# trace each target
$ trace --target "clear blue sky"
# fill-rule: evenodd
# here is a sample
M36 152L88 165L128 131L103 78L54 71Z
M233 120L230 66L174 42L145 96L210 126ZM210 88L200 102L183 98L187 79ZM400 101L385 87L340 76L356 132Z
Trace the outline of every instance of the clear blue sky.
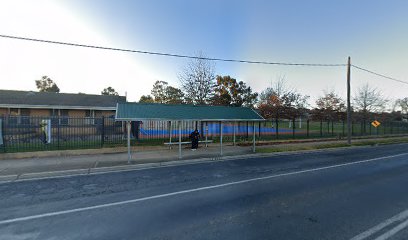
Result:
M300 1L271 1L263 0L239 1L150 0L141 1L75 0L52 1L48 0L31 1L27 0L0 0L0 34L5 34L150 51L192 55L201 50L209 57L277 62L344 63L350 55L354 64L397 78L408 81L408 13L408 1L396 1L364 0L326 1L322 0ZM155 80L164 80L175 86L179 86L177 74L187 60L154 56L52 46L35 43L18 43L14 40L0 39L0 47L8 52L0 56L0 63L2 67L0 89L11 89L35 90L34 79L38 79L43 75L48 75L57 82L63 92L99 93L104 87L113 86L123 96L126 90L130 100L137 100L143 94L148 94ZM303 93L311 96L311 103L326 90L332 89L345 98L345 68L319 68L276 66L266 66L216 62L217 75L229 75L245 82L257 91L261 91L280 76L285 76L289 85ZM387 97L394 98L407 96L408 85L404 85L353 70L353 90L367 81L382 90Z

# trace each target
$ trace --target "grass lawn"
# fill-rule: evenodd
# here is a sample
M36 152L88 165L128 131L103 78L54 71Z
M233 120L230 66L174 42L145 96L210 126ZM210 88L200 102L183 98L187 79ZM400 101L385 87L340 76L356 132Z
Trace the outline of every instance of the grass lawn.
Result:
M332 148L347 147L356 146L379 145L389 144L404 143L408 143L408 137L388 137L390 138L370 139L353 139L351 146L344 142L345 141L339 142L330 142L324 143L320 142L314 143L299 144L295 144L289 145L290 144L280 145L275 145L268 147L263 147L256 150L259 153L263 153L282 152L291 151L310 150L314 150Z

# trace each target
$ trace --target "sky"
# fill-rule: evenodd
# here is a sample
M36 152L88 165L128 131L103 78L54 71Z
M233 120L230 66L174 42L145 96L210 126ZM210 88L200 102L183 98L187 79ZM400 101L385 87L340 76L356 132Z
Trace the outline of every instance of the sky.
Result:
M284 1L266 0L241 1L237 0L111 0L0 0L0 34L101 46L186 55L194 55L202 51L207 57L258 61L336 64L345 64L349 55L353 64L395 78L408 82L408 0L359 0L328 1L324 0L288 0ZM189 60L177 58L64 46L0 38L0 89L21 90L36 90L35 81L46 75L56 82L62 92L98 94L106 87L111 86L121 95L127 95L129 101L138 101L141 95L148 95L156 79L166 81L174 87L181 87L177 76ZM261 92L279 78L285 77L287 85L310 97L311 106L324 91L333 91L346 99L346 67L318 67L284 66L215 62L216 75L228 75L246 83L257 92ZM385 97L392 99L407 97L408 85L381 78L352 68L352 93L366 83L381 90Z

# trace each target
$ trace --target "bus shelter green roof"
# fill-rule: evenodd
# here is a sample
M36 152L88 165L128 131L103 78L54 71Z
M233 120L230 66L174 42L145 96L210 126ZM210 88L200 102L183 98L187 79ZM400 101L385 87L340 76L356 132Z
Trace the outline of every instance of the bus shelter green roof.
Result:
M263 121L264 119L254 110L250 108L242 107L214 106L188 105L181 104L179 105L170 104L126 103L117 103L115 121L130 121L153 120L183 120L206 121Z

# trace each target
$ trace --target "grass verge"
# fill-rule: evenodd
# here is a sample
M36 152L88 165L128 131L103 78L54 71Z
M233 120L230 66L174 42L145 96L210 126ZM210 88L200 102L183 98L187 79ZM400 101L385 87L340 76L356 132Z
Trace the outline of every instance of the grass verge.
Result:
M258 153L266 153L281 152L292 151L311 150L315 150L333 148L349 147L356 146L369 146L393 144L404 143L408 143L408 137L398 137L396 138L377 139L359 140L354 140L351 145L349 145L343 141L340 142L316 143L299 144L277 145L259 148L257 150Z

